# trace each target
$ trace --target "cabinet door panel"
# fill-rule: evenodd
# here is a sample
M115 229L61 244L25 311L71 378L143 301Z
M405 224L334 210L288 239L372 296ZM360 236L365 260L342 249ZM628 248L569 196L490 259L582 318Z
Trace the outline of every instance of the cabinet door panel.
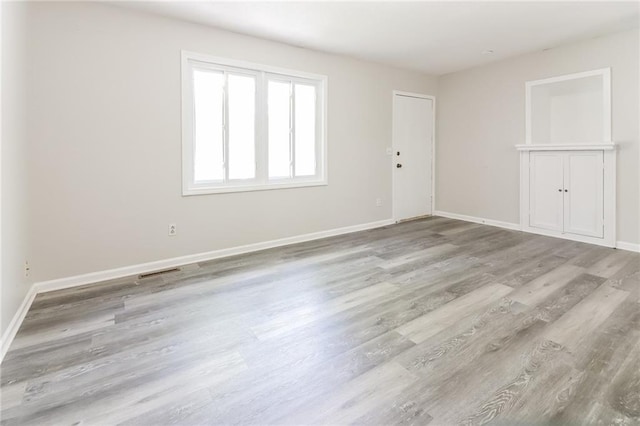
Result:
M563 185L563 155L559 153L549 152L536 152L530 154L530 209L529 226L544 229L558 231L562 231L563 209L563 192L561 192Z
M565 196L564 203L564 231L568 233L603 238L603 151L586 151L584 152L573 152L567 153L565 158L564 181Z

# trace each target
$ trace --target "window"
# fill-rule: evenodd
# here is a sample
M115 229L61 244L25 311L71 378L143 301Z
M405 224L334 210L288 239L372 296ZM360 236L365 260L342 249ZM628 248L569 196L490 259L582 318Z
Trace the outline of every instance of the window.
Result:
M326 183L325 103L326 77L209 57L205 55L183 52L182 70L183 78L183 195L322 185Z

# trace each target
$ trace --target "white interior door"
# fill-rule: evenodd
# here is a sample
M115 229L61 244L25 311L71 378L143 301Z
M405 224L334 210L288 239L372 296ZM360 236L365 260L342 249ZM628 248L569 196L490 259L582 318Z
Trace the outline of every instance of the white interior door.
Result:
M530 209L529 226L539 228L557 231L563 231L563 154L552 152L531 152L530 157Z
M565 154L564 187L564 231L568 233L603 238L603 210L604 206L603 197L603 151L585 151L583 152L570 152Z
M398 94L394 94L393 107L393 209L394 220L398 221L432 214L431 200L432 194L432 163L433 141L433 99Z

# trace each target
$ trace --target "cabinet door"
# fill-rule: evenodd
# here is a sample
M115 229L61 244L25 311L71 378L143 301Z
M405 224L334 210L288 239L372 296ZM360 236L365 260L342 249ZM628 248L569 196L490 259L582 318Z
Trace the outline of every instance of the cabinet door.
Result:
M563 218L563 154L552 152L532 152L530 155L530 199L529 226L533 227L561 232L563 228L562 222Z
M603 238L603 185L604 181L603 174L603 151L586 151L584 152L569 152L565 154L564 183L564 232L579 235Z

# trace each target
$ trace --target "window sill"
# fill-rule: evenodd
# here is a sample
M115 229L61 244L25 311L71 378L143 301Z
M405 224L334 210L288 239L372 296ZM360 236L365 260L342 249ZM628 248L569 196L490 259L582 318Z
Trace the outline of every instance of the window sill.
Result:
M220 187L197 187L184 187L182 194L183 196L202 195L228 193L247 192L271 190L297 188L321 186L329 185L326 179L320 181L316 180L312 181L301 181L281 183L243 185Z

